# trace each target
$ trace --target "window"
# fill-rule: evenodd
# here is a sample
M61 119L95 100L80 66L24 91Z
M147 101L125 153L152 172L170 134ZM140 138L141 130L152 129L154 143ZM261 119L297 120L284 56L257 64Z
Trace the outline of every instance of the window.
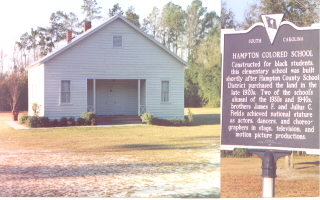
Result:
M161 84L161 102L169 102L169 81L162 81Z
M61 103L70 103L71 90L70 89L70 80L62 80L61 83Z
M113 35L113 47L122 47L122 36L120 35Z

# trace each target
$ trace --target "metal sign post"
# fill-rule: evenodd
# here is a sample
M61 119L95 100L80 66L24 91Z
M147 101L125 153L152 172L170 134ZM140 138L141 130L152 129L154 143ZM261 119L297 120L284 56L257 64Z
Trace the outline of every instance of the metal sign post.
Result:
M249 149L248 151L251 153L258 155L262 160L262 172L261 176L263 177L263 193L262 197L274 197L275 193L275 184L276 172L277 166L276 168L276 163L278 159L284 156L289 155L293 152L289 151L269 150Z

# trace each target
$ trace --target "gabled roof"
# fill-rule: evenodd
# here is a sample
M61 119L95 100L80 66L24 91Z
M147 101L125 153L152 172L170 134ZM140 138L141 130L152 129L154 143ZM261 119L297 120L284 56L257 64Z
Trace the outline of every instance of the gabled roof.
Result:
M116 20L119 19L123 20L126 23L133 28L146 37L164 50L183 64L183 65L187 66L189 64L182 59L153 38L134 25L126 19L121 15L117 15L111 18L110 18L98 26L94 28L89 29L89 30L73 39L69 44L56 51L51 53L28 66L27 69L37 66L46 62L63 52L79 42L83 40L106 26Z

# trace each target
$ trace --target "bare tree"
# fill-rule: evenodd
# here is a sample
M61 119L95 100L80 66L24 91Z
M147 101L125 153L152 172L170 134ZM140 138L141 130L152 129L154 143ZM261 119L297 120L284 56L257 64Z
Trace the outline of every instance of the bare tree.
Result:
M17 110L19 107L20 102L19 99L22 89L21 84L21 79L23 75L23 74L18 71L20 70L16 70L9 75L8 76L7 85L9 92L7 95L7 101L11 108L11 110Z
M5 55L3 49L1 49L0 52L0 79L2 77L3 71L3 64L5 56L6 58L6 53Z
M156 39L159 39L157 38L156 38L159 27L159 22L161 19L160 15L160 11L157 7L153 7L152 12L148 14L147 19L146 17L143 21L142 30L144 31L151 36Z
M23 67L26 68L28 64L29 56L31 45L31 41L29 39L30 37L26 31L25 33L21 35L20 40L19 42L16 42L17 47L18 47L21 58L22 61L23 59Z

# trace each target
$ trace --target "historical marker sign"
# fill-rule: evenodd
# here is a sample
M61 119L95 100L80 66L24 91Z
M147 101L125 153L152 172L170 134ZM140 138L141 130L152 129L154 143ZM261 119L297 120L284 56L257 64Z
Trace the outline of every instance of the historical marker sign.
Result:
M264 24L260 23L255 25L246 31L223 32L223 55L222 120L221 149L242 148L256 148L288 150L314 150L319 151L319 100L320 77L319 72L319 27L299 28L288 22L282 22L272 16L263 16Z

